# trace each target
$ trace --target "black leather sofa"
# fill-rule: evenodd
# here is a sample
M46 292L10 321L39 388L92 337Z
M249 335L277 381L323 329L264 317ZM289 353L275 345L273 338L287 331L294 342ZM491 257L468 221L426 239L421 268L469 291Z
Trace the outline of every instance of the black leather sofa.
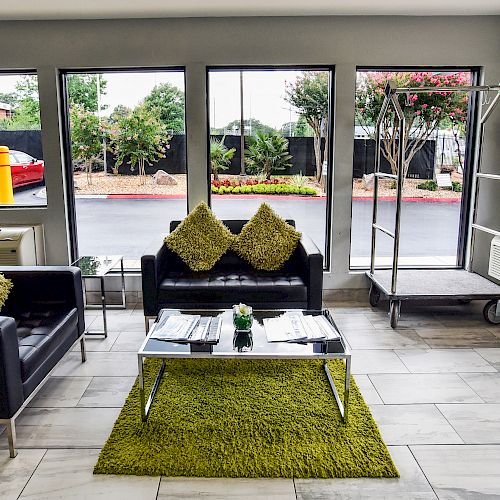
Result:
M232 251L228 251L209 272L194 272L173 252L163 245L156 255L143 255L141 261L143 301L146 326L147 331L150 319L155 318L161 308L228 308L236 303L243 302L257 309L297 308L318 310L322 308L323 258L321 252L308 236L302 235L300 243L282 270L270 272L256 270ZM224 224L235 234L239 233L247 220L223 220ZM170 225L171 232L176 228L180 221L172 221ZM287 220L289 224L295 226L294 220Z
M15 457L17 453L15 442L15 420L21 411L36 393L61 358L80 339L82 361L85 361L84 324L84 307L80 269L73 267L41 267L0 267L0 272L13 281L14 286L0 314L0 425L6 425L9 444L10 456Z

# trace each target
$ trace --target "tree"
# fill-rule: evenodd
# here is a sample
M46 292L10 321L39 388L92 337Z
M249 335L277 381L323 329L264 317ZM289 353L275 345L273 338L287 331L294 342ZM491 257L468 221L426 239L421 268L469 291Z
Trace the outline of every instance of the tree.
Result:
M375 125L385 96L384 89L387 82L392 79L398 87L413 87L426 86L437 87L435 92L416 93L408 95L404 94L398 94L399 101L404 111L406 123L405 128L405 141L403 146L405 153L404 176L406 177L411 160L438 128L445 119L455 119L464 122L467 112L468 100L467 93L439 91L440 87L460 86L470 84L470 74L465 72L449 73L415 72L365 72L358 81L356 95L356 119L364 128L369 135L373 135L369 128ZM393 110L389 109L385 116L381 132L381 152L390 164L392 173L397 174L397 162L399 146L398 131L399 121Z
M117 169L127 158L133 172L137 165L141 184L145 184L145 164L151 164L165 157L166 150L170 147L168 143L171 138L167 133L165 125L143 105L139 105L128 115L121 118L118 123L117 129L111 136L111 146L116 158L116 167Z
M101 95L106 95L106 90L107 82L102 76L95 74L71 74L67 76L67 85L70 108L74 106L79 106L86 110L94 113L98 111L98 76L100 76L99 85L99 90ZM101 106L101 110L106 107Z
M288 140L276 132L268 134L261 132L257 132L256 136L250 138L250 143L245 152L246 161L249 171L260 173L266 176L266 179L270 179L272 172L278 170L283 170L292 166L289 160L293 157L289 154L288 147Z
M81 106L73 106L70 111L71 131L72 155L73 159L80 160L83 162L87 176L87 183L92 185L92 165L97 159L102 157L102 151L101 134L99 118L93 113L85 109Z
M8 104L14 107L17 103L17 97L15 93L13 92L3 93L5 92L0 92L0 102Z
M322 71L304 71L301 75L297 77L294 83L287 84L285 100L296 108L305 119L308 125L312 128L314 137L314 146L316 165L316 177L319 182L321 178L323 160L328 159L328 135L329 79L328 72ZM325 147L323 151L321 149L321 139L325 138Z
M281 127L280 132L283 136L288 137L312 137L313 135L311 127L307 123L304 117L300 114L298 121L294 122L290 122L284 123Z
M210 149L211 169L213 176L214 180L218 180L218 176L219 170L227 170L236 150L235 148L228 149L224 144L225 136L220 140L213 138L210 141Z
M15 88L15 104L13 110L13 116L10 125L10 129L29 129L40 128L40 113L38 89L37 77L34 75L23 75L17 82Z
M144 102L145 109L151 112L155 112L158 118L163 124L166 130L176 133L184 133L185 128L184 123L185 112L184 93L175 86L169 83L164 83L155 86L149 95L145 97Z
M121 119L130 115L132 111L129 107L119 104L113 110L110 115L108 121L109 119L110 124L118 124Z
M260 132L262 133L269 134L275 133L277 132L274 128L263 123L256 119L253 118L249 119L244 119L244 131L246 135L255 135ZM224 127L224 133L236 132L235 136L236 135L240 135L240 127L241 125L240 120L233 120Z

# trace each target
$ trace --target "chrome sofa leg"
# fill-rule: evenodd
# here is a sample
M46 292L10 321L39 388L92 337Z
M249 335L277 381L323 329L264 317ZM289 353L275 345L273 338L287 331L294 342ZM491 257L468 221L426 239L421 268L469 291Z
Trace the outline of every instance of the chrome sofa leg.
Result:
M150 324L150 320L154 320L156 318L153 316L145 316L145 328L146 336L149 332Z
M13 419L8 419L5 423L6 427L8 440L10 456L11 458L15 458L17 456L16 443L16 438L15 419L11 418Z
M85 336L83 335L80 340L81 356L82 363L86 361L86 353L85 340Z

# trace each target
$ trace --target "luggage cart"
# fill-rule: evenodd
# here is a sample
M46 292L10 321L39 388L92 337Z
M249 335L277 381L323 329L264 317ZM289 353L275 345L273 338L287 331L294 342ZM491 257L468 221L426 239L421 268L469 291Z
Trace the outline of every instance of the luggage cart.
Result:
M489 300L483 311L485 319L493 324L500 324L500 286L471 271L475 232L479 231L496 236L500 236L500 231L479 225L476 220L476 206L481 180L492 180L500 183L500 175L480 172L480 166L485 124L500 100L500 86L471 86L440 88L440 91L455 92L497 92L495 97L480 119L479 142L475 155L472 182L471 216L469 222L469 237L466 255L467 269L398 269L402 195L404 180L405 151L403 147L399 147L397 160L398 174L389 174L380 172L381 128L388 109L391 105L397 118L399 144L405 144L405 117L397 95L435 91L434 87L398 88L393 82L389 82L385 89L385 98L376 125L375 145L376 149L374 177L374 195L371 242L371 260L370 269L366 274L371 282L369 296L370 304L375 307L378 303L382 295L390 302L390 324L393 329L397 327L403 301L416 300L451 299L467 302L474 300ZM397 183L396 209L394 232L377 223L378 197L379 179L391 179ZM392 267L388 270L375 270L376 238L378 230L394 239Z

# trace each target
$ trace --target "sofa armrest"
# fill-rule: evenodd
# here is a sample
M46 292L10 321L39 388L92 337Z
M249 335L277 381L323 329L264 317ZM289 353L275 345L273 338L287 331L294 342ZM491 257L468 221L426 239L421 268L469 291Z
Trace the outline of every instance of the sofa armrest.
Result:
M297 250L298 255L302 268L302 274L307 287L307 293L308 309L313 310L320 310L322 306L323 276L323 256L318 248L309 236L302 234Z
M158 313L157 306L158 287L166 270L167 266L168 250L166 246L162 244L162 246L156 255L142 255L141 260L142 288L144 313L145 316L154 316Z
M76 308L78 313L78 332L80 336L85 330L84 305L81 272L79 268L72 266L8 266L0 268L0 272L13 281L14 286L5 305L5 310L7 314L11 311L16 312L16 303L22 304L47 303L52 302L62 304L69 309Z
M0 316L0 418L7 419L11 418L23 404L24 400L21 376L17 331L14 319L9 317Z

